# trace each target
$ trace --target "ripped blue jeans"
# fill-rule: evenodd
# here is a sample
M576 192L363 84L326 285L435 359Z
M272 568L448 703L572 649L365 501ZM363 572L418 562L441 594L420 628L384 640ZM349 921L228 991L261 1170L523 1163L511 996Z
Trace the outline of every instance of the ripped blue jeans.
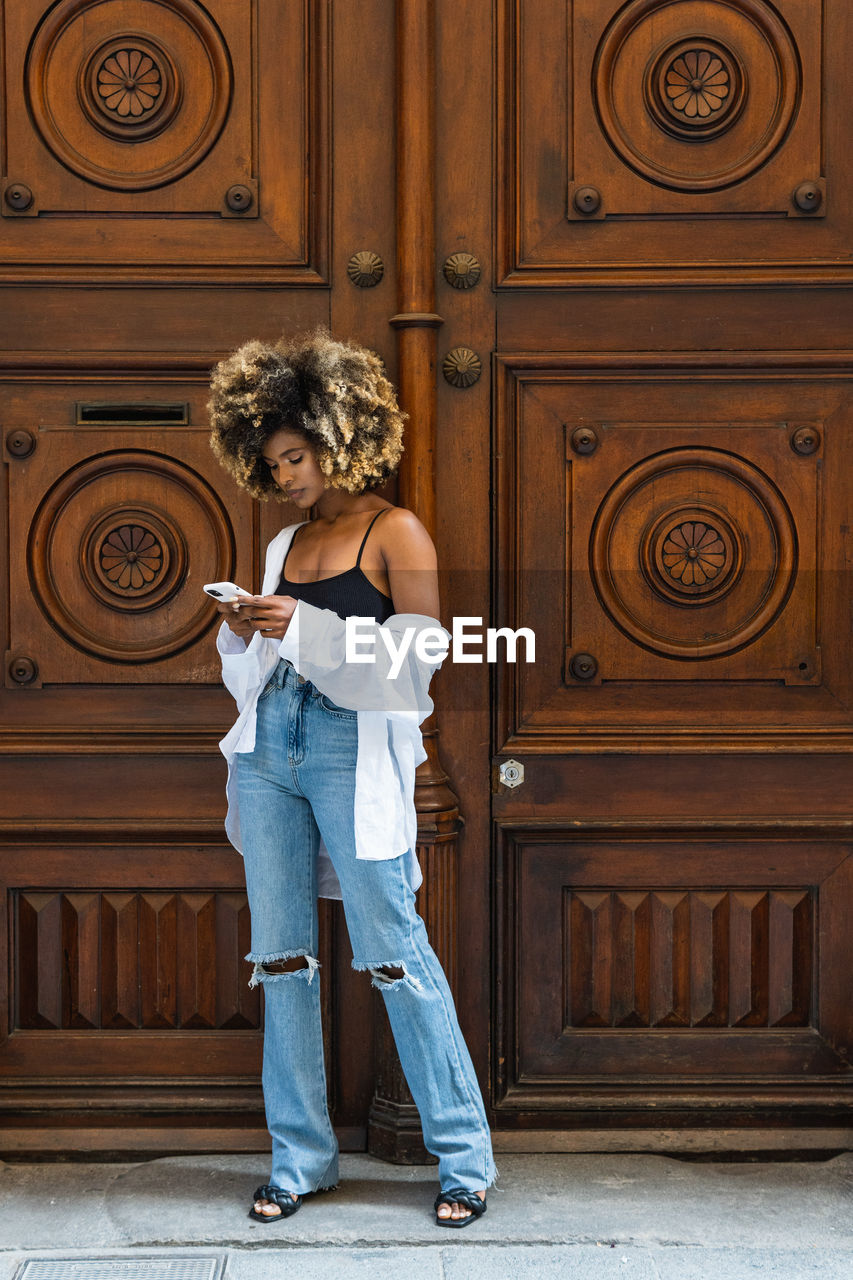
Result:
M338 1183L338 1146L327 1109L318 969L317 854L321 833L340 883L355 969L370 970L383 996L406 1079L420 1114L426 1147L438 1158L441 1187L483 1190L496 1176L489 1131L480 1091L443 970L430 944L404 870L404 858L372 861L356 858L353 816L358 733L356 713L332 703L282 659L258 699L255 751L237 756L238 802L251 921L252 983L262 983L265 1002L263 1086L267 1122L273 1141L271 1184L302 1195ZM275 972L275 961L305 956L307 965L291 972ZM402 968L403 977L393 978L382 971Z

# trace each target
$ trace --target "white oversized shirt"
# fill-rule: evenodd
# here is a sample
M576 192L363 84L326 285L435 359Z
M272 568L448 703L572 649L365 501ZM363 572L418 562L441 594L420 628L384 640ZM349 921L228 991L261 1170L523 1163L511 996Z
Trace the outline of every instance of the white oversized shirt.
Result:
M406 855L406 875L414 891L423 879L415 853L418 821L414 803L415 769L426 758L420 725L434 710L428 691L433 671L442 665L451 636L436 619L418 614L396 614L383 623L362 619L358 632L368 640L359 649L375 655L375 663L346 662L346 623L334 611L318 608L299 599L282 642L255 633L248 645L223 622L217 637L224 683L237 703L238 718L219 746L228 763L226 834L238 852L242 852L234 755L254 751L257 701L280 657L288 659L299 673L332 701L357 712L358 743L353 821L357 858L384 860ZM261 595L272 595L279 584L284 558L301 523L284 528L268 545ZM341 898L340 887L325 845L320 839L318 887L319 896ZM387 632L397 652L408 629L410 643L396 679L391 677L393 658L379 631ZM435 631L423 651L435 653L445 646L438 657L420 657L416 649L419 635Z

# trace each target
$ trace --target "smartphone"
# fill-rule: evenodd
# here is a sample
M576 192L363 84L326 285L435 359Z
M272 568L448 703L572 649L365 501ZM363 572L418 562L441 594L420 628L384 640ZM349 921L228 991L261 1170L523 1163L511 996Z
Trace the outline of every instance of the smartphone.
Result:
M212 597L223 602L234 602L240 597L252 598L250 593L233 583L229 582L218 582L204 585L203 590Z

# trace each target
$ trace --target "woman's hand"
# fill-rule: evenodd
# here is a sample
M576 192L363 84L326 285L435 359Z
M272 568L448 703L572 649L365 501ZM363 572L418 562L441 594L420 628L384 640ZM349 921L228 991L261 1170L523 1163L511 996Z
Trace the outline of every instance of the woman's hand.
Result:
M241 600L239 606L227 606L239 610L242 625L248 628L248 631L241 631L236 634L251 636L255 631L259 632L266 638L280 640L284 638L297 604L296 598L282 595L252 597Z
M225 601L221 601L216 604L217 612L222 616L233 634L246 641L250 640L255 629L249 619L240 613L240 606Z

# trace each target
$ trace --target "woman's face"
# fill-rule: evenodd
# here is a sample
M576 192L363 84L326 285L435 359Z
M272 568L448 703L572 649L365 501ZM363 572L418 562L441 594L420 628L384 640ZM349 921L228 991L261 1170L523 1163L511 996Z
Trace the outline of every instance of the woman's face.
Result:
M298 508L307 509L314 505L328 486L328 481L317 462L313 447L301 432L283 429L270 436L265 443L262 455L276 484Z

